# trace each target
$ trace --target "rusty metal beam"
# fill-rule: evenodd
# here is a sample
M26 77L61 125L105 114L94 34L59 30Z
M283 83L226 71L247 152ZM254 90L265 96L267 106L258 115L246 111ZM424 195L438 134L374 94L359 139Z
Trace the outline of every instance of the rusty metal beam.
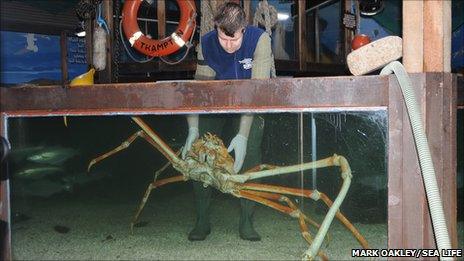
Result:
M68 88L63 88L59 86L52 86L36 88L0 88L0 105L3 112L14 115L95 115L117 113L125 113L138 114L210 112L218 111L241 112L253 110L262 111L278 111L299 110L307 108L329 109L335 107L347 109L351 107L386 107L388 99L388 78L381 76L361 77L297 78L282 78L266 80L203 81L167 81L150 83L106 84Z

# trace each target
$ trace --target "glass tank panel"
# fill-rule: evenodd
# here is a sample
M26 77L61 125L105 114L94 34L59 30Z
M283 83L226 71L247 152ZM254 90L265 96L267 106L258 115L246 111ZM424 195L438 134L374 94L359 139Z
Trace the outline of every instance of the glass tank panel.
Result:
M131 232L130 225L148 185L153 181L180 175L172 166L167 166L161 174L156 172L167 163L166 157L142 137L137 138L126 148L94 164L87 170L90 161L120 146L141 128L129 116L67 117L67 128L61 117L9 118L8 131L12 149L9 159L11 184L12 228L13 259L203 259L250 259L277 260L300 259L309 247L302 235L297 217L299 208L304 215L311 239L317 235L318 227L329 212L322 195L318 202L309 197L316 190L334 201L343 186L340 168L335 166L303 170L303 163L329 158L335 154L345 157L351 169L352 181L339 210L368 243L371 248L387 248L387 174L386 155L387 111L364 112L339 112L254 114L252 129L248 138L245 163L237 176L245 176L244 171L258 164L270 164L254 172L268 169L282 171L285 166L298 166L290 173L277 175L246 181L255 185L236 186L228 194L213 188L209 210L211 233L204 241L190 242L187 238L196 221L195 196L191 181L170 183L153 189ZM175 154L185 144L188 128L184 115L145 115L139 117L166 142ZM334 260L351 259L351 249L362 246L340 220L335 216L321 245L320 253ZM226 150L238 131L239 115L225 114L202 114L200 118L200 132L213 132L223 140ZM252 242L240 239L239 235L241 203L234 195L253 196L258 201L251 214L255 230L261 237L261 241ZM200 158L200 163L221 159L215 150ZM217 160L211 165L216 172L232 169L219 164ZM265 193L255 191L263 190L264 184L269 184ZM240 146L235 146L232 159ZM289 200L282 200L285 193ZM247 193L239 194L247 188ZM187 154L186 159L194 156Z

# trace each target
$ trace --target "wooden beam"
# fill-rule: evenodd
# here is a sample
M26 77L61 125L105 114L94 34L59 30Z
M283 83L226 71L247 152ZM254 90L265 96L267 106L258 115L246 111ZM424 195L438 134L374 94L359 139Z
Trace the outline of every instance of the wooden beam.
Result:
M65 86L68 82L68 62L67 64L68 58L68 43L67 39L68 35L66 31L62 31L60 37L60 43L61 63L61 81L63 86Z
M246 17L246 19L250 25L251 24L253 23L253 17L251 7L251 2L253 1L244 1L243 3L243 7Z
M388 170L389 174L388 179L388 227L388 248L400 248L404 245L403 234L403 181L403 156L404 152L403 143L403 119L405 107L402 101L402 94L398 85L395 81L390 81L390 85L388 89L389 93L388 106L388 162Z
M424 29L423 18L424 1L409 1L403 0L403 18L403 62L406 69L409 73L423 72L424 62L424 49L423 45L424 37L423 33Z
M351 43L353 39L354 35L354 31L346 27L345 27L342 22L342 25L344 29L340 31L343 31L343 47L344 55L343 57L346 61L346 57L351 51ZM342 7L342 15L344 15L344 12L351 12L351 8L352 0L345 0L341 2L343 3Z
M397 82L390 80L389 95L389 139L388 166L389 172L388 187L389 193L388 204L389 208L388 215L388 248L406 248L410 249L425 248L436 249L427 201L416 149L408 114ZM412 74L412 81L425 124L426 132L444 208L449 232L453 243L453 248L457 248L456 209L456 100L456 76L442 73ZM433 93L433 95L426 95L426 93Z
M435 1L424 1L424 72L451 72L451 1L433 0Z
M447 222L447 226L453 248L458 248L457 235L457 169L457 142L456 138L457 122L457 108L456 103L457 89L456 87L457 79L456 75L440 73L426 74L426 93L431 95L424 95L426 100L425 106L426 130L440 193L445 215ZM425 234L427 246L435 246L433 234L433 230L431 222L426 222L428 234ZM425 206L426 211L424 218L429 220L428 206Z
M451 1L441 1L437 0L423 1L415 1L403 0L403 62L408 72L451 72Z
M460 76L457 80L457 107L460 109L464 109L464 77Z
M452 75L441 73L427 74L422 80L422 84L414 86L418 101L421 106L427 135L444 208L448 228L454 248L457 248L456 219L456 119L456 78L452 79ZM403 62L408 72L450 72L451 61L450 57L451 23L451 1L409 1L403 0ZM397 218L393 227L402 227L404 231L403 238L389 240L389 247L394 248L399 244L406 248L436 248L427 202L422 180L416 178L421 176L417 158L411 157L415 152L411 134L403 130L403 153L410 156L402 156L402 171L403 177L401 181L403 197L402 209L392 214ZM409 128L408 121L403 121L404 129ZM403 213L407 208L411 213ZM396 112L391 118L395 121ZM407 114L402 113L403 120ZM399 243L393 240L400 240Z
M158 35L158 39L161 39L165 37L166 33L166 5L165 0L157 0L157 17L158 21L157 23Z
M106 66L104 70L98 72L98 77L99 83L109 83L113 82L112 75L112 67L113 41L114 37L113 26L114 26L113 19L113 0L106 0L102 2L102 13L105 20L108 26L109 32L106 36Z
M90 66L92 65L93 57L93 45L92 47L93 39L93 21L90 19L86 19L84 23L85 25L85 30L86 34L85 36L86 56L86 60L88 65Z
M299 69L304 71L305 70L306 70L307 55L308 51L307 39L306 12L306 0L298 0L298 51Z

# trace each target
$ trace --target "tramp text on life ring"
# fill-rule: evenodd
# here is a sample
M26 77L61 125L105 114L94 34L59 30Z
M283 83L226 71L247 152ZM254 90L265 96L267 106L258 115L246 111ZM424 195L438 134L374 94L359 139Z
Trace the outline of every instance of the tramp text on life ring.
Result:
M195 28L196 24L196 12L194 0L177 0L180 11L180 18L179 25L173 34L163 39L151 39L147 37L141 32L137 22L137 14L140 6L143 0L126 0L123 7L122 16L122 23L125 35L133 48L144 54L150 56L165 56L174 53L187 43Z

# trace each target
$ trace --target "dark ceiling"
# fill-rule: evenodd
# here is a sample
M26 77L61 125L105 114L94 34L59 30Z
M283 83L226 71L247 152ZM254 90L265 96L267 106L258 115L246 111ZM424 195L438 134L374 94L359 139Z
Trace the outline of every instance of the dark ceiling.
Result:
M27 32L34 33L54 35L59 35L64 30L73 31L77 25L78 19L75 10L78 0L1 0L0 3L0 29L7 31Z

